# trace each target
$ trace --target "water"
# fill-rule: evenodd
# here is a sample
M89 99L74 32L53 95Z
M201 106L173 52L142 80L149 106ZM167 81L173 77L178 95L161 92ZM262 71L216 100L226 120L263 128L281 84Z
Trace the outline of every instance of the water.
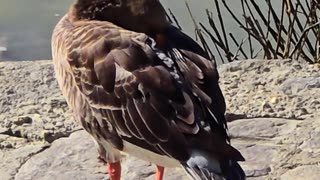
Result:
M0 0L0 60L26 60L51 59L50 44L50 39L53 27L56 23L67 10L74 0ZM194 38L194 27L185 5L184 0L161 0L166 7L170 7L177 17L185 32ZM193 13L197 21L207 22L205 11L206 7L213 10L213 0L188 0ZM234 29L236 26L231 18L225 15L225 23L227 29ZM229 0L232 6L241 11L238 1L233 0ZM235 36L241 36L241 33L236 32Z

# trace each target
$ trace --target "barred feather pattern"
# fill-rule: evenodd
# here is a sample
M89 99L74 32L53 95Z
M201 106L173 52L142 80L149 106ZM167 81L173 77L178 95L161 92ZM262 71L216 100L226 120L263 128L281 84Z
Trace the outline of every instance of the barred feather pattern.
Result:
M156 42L150 37L145 34L127 30L109 22L90 20L83 20L75 21L67 15L60 20L54 31L52 41L53 62L60 87L76 120L80 122L84 129L94 137L102 157L107 163L120 160L120 152L127 150L126 144L130 143L162 157L166 157L180 162L183 167L189 159L194 149L199 149L218 158L219 162L244 160L241 154L230 145L227 133L227 127L224 117L225 103L218 84L218 76L215 65L213 62L187 49L182 49L175 47L165 50L158 48ZM204 170L196 172L207 172ZM192 169L196 167L187 167Z

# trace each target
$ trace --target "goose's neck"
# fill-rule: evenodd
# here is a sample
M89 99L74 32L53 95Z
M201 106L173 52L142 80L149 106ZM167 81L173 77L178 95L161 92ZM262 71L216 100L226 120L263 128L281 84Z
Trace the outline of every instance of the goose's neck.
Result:
M166 13L161 3L157 0L98 0L94 1L82 0L78 0L71 8L69 12L69 17L71 21L90 20L107 21L126 29L133 31L149 34L153 32L160 32L167 28L170 24L167 18Z

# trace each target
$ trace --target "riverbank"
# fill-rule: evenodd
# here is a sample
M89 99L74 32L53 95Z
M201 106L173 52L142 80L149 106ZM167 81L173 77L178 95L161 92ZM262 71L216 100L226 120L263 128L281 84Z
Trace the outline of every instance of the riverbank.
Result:
M248 60L224 65L219 68L221 79L221 86L227 102L227 116L230 122L229 126L233 144L242 152L247 161L242 164L249 179L293 179L316 180L320 175L320 110L320 67L288 60L274 60L270 61L256 60ZM89 136L73 121L65 101L60 92L54 77L53 68L50 61L31 61L11 62L0 62L0 158L0 169L1 179L103 179L107 179L106 168L101 164L97 163L95 148ZM123 173L124 179L153 179L154 168L151 164L131 158L126 158L123 163ZM166 179L185 179L186 177L182 171L178 169L173 170L167 169Z

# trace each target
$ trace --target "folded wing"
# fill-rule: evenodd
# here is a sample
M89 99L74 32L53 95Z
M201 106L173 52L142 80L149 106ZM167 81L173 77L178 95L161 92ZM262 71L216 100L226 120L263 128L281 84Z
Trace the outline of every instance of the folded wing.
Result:
M130 142L159 154L169 156L183 162L190 158L190 152L194 147L211 152L216 153L217 157L239 160L243 159L240 153L229 145L224 116L225 107L224 100L218 85L218 76L215 65L204 57L185 49L177 47L173 48L169 51L163 51L157 48L155 42L144 34L127 31L106 22L79 22L71 26L65 27L63 31L56 33L57 42L65 42L58 44L60 49L64 49L65 56L61 57L64 65L69 71L82 95L90 106L95 118L95 123L88 120L93 132L107 140L112 139L107 132L114 132L113 136L117 135L121 139ZM123 148L118 144L113 145L119 149Z

